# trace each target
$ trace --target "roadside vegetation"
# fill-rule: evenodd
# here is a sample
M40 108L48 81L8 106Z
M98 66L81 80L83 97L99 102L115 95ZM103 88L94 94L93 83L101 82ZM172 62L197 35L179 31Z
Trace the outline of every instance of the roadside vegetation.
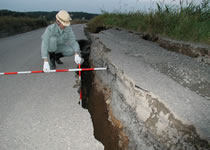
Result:
M76 24L84 24L88 22L88 20L82 19L75 19L71 20L71 25Z
M47 21L45 19L33 18L24 17L20 17L4 16L5 17L0 17L0 32L1 36L5 36L12 35L29 31L33 30L47 26Z
M123 28L135 31L142 32L169 37L173 39L188 41L200 43L210 44L210 0L203 0L202 3L196 5L191 2L186 5L182 5L183 1L184 0L180 0L180 5L178 6L173 5L173 6L164 5L160 3L156 3L158 9L152 10L149 12L140 12L142 11L125 13L120 12L114 13L103 12L103 14L98 16L94 18L88 22L88 29L92 32L96 32L98 28L105 27L112 27Z
M39 11L35 12L18 12L7 10L0 10L0 38L3 37L5 37L17 34L26 32L37 29L45 27L50 24L52 24L55 20L55 16L57 13L56 11L48 12L43 12ZM83 12L70 12L72 19L71 24L76 24L87 23L87 19L88 20L98 15L96 14L91 14Z

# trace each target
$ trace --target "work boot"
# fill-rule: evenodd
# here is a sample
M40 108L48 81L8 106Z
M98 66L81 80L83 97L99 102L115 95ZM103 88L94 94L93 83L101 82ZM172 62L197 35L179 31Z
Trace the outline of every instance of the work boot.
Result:
M63 62L59 59L63 57L64 57L62 53L59 53L55 54L55 60L57 64L63 64Z
M56 65L55 63L56 57L54 56L56 56L54 52L49 52L49 54L51 65L51 69L56 69Z

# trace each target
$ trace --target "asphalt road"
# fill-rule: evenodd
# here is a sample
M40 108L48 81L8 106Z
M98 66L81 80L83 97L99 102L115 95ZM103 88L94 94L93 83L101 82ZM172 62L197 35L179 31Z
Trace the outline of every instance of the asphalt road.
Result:
M128 135L133 131L134 137L138 137L136 141L142 146L141 140L146 138L142 137L144 134L140 133L140 126L136 127L136 117L139 122L144 121L146 127L150 128L152 132L156 134L158 138L163 138L165 143L165 137L176 144L179 139L189 138L184 134L189 134L192 139L191 128L191 124L196 131L199 137L210 142L210 79L210 68L207 64L200 62L193 58L177 53L169 51L161 47L156 43L144 40L137 34L122 30L117 30L112 28L96 34L91 35L92 40L90 60L94 67L98 67L106 63L108 70L107 72L96 72L96 77L100 78L101 82L109 86L112 91L112 99L110 105L114 116L121 121L124 126L125 130L128 129ZM174 124L168 116L173 114L178 121ZM190 125L186 133L182 133L185 125ZM135 90L141 90L139 94L135 93ZM151 100L147 94L152 96L153 100ZM150 149L141 147L136 149ZM151 118L151 123L147 124ZM170 111L167 113L164 111L166 110ZM175 140L172 138L174 137L178 138ZM134 121L130 118L135 118ZM175 134L177 130L179 133ZM184 148L177 148L180 149L186 149ZM155 104L157 101L159 104ZM171 128L170 126L175 126Z
M34 74L0 76L0 150L31 150L35 149L40 150L88 150L96 150L103 149L103 145L96 140L93 135L93 128L91 118L87 110L82 109L78 104L79 96L75 87L76 81L75 72L69 72L67 73L56 73ZM38 30L15 36L0 39L0 72L32 71L33 70L42 70L43 63L40 54L41 35L44 31L44 29ZM63 58L64 65L59 65L57 69L77 68L72 57ZM74 26L73 30L81 32L82 25ZM75 34L80 35L80 32ZM76 36L81 38L83 36Z

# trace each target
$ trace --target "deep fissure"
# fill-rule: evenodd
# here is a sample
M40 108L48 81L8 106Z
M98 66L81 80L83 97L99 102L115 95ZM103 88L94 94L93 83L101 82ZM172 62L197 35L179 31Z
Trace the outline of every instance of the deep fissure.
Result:
M179 89L184 90L172 80L163 76L163 73L159 73L155 77L156 70L150 66L143 65L145 62L137 62L135 58L125 52L123 48L127 48L127 43L124 43L124 38L121 40L120 36L125 35L125 33L117 34L114 37L114 31L108 30L103 33L95 34L86 34L91 41L91 50L89 64L90 62L91 67L107 67L107 71L92 71L92 75L83 77L89 82L84 89L89 94L87 97L87 107L91 115L93 122L95 138L102 142L106 149L157 149L163 149L204 148L208 148L208 142L203 141L202 133L197 130L192 130L191 126L195 126L195 129L200 129L201 126L193 123L187 124L183 118L178 117L185 113L185 105L189 110L187 116L194 118L194 112L191 108L189 103L185 101L192 92L186 90L186 94L181 93ZM174 60L172 57L177 54L173 53L170 56L168 52L164 52L161 48L159 52L163 52L167 54L167 59L171 57L171 64L175 64L175 68L179 67L178 63L173 63L180 59L184 61L183 57ZM177 103L183 104L183 112L173 111L178 108L168 103L173 102ZM175 95L172 90L167 91L168 83L177 87ZM150 82L150 77L153 81L163 79L167 81L157 83L157 85ZM111 41L110 38L110 33L112 38L119 38L119 43L123 45L115 45L118 41ZM135 49L139 45L139 42L146 43L143 39L133 44ZM139 56L139 50L135 50L130 53ZM136 62L135 67L130 68L130 62ZM171 97L166 96L160 91L166 91ZM119 146L123 143L124 145L127 141L129 145L126 147ZM193 97L189 97L189 101L195 102ZM202 131L207 129L205 122ZM177 94L181 94L180 99L177 99ZM121 140L122 138L127 136L127 140ZM120 63L128 58L129 59L122 64ZM135 68L139 68L140 71L135 71ZM150 87L151 86L158 88L157 90ZM186 67L185 67L188 72L188 62ZM153 59L152 55L147 57ZM161 62L158 58L157 64ZM112 125L109 129L109 123ZM148 51L146 49L141 52ZM147 64L151 64L149 60ZM116 136L112 134L116 132ZM140 72L142 75L138 76ZM127 50L133 49L132 47ZM132 73L129 72L133 69ZM114 143L109 143L111 141ZM160 83L161 87L158 84Z
M108 110L107 105L104 98L105 97L103 92L99 91L98 91L97 87L94 83L94 72L88 71L86 71L81 73L81 85L80 87L82 91L82 106L84 109L88 109L89 113L90 113L93 124L94 130L94 135L96 139L103 143L104 147L105 150L121 150L126 149L128 143L122 143L122 140L120 140L120 130L117 126L113 126L111 121L110 123L109 118L109 114ZM79 45L80 45L81 53L82 58L83 56L84 62L81 67L84 68L89 68L90 66L89 62L90 48L91 42L87 40L82 40L78 41Z

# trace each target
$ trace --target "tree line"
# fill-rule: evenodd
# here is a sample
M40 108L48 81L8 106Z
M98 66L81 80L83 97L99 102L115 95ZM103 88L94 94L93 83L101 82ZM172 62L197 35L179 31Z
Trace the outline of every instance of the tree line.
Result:
M42 18L48 20L46 21L50 21L55 20L55 15L56 15L58 11L53 11L49 12L43 11L25 12L19 12L7 10L0 10L0 17L7 16L17 17L21 17L38 18ZM73 20L74 19L82 19L89 20L93 18L99 14L95 14L83 12L69 12Z
M55 21L55 16L57 13L56 11L48 12L41 11L31 12L19 12L7 10L0 10L0 37L4 37L30 31L33 30L45 27ZM81 23L92 18L93 18L98 15L97 14L93 14L82 12L68 12L71 14L72 20L73 18L72 24L77 23Z

